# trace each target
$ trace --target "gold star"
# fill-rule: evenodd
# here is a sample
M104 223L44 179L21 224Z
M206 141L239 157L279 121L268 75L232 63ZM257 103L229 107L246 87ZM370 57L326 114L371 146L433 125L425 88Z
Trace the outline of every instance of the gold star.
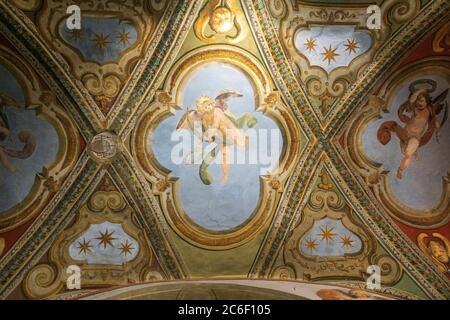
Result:
M132 252L131 251L135 249L131 246L133 245L129 243L127 239L124 244L122 241L120 248L118 248L122 251L120 252L126 256L128 254L132 254Z
M306 242L306 244L305 244L307 249L308 249L312 252L317 248L318 244L315 239L314 241L313 239L309 238Z
M342 240L341 242L343 247L347 248L348 247L353 247L353 242L355 241L351 239L351 236L347 235L343 236L341 236L341 240Z
M78 242L77 250L78 248L79 250L79 254L81 254L82 253L86 255L88 252L92 252L91 247L93 246L90 244L91 240L90 240L86 242L86 240L87 239L83 238L83 242Z
M350 52L348 53L351 54L352 52L356 53L356 49L360 48L359 47L358 42L353 38L351 39L347 39L347 43L343 45L346 46L345 52L346 51Z
M325 227L326 228L319 228L321 229L321 233L319 234L322 238L322 240L326 240L328 242L329 240L333 240L333 238L336 234L333 233L333 228L329 228L327 224Z
M315 39L309 38L308 40L307 38L305 45L308 51L315 51L316 41Z
M71 35L71 38L75 40L77 40L81 39L82 35L82 31L79 29L73 29L69 31Z
M95 39L91 41L94 41L96 46L100 49L106 49L108 45L108 44L112 43L107 39L109 38L109 34L107 35L106 35L102 33L98 34L95 34Z
M328 60L328 64L330 64L332 60L335 62L336 62L335 57L340 55L337 52L336 54L337 47L333 49L331 48L331 44L328 49L324 47L325 52L321 53L324 57L323 61Z
M122 43L124 47L125 46L130 44L130 32L126 32L124 29L117 37L119 39L119 43Z
M108 245L113 246L112 243L112 241L117 239L118 238L113 238L112 236L114 232L113 230L110 234L108 231L108 229L106 229L106 231L104 233L100 232L100 236L94 239L100 240L99 244L97 245L102 245L102 243L105 249L107 246Z

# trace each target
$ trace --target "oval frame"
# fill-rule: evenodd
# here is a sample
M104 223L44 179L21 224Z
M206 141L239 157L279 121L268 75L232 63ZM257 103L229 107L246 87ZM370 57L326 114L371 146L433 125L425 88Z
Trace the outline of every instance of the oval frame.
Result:
M289 108L282 102L278 93L273 90L272 83L269 75L256 58L246 51L232 46L220 45L213 45L199 48L186 54L174 64L165 81L163 90L157 93L157 98L140 117L131 138L132 151L147 180L151 183L154 194L159 196L161 207L169 223L178 235L193 245L210 250L223 250L239 246L249 241L270 221L279 201L283 187L298 158L296 156L300 151L300 130ZM283 146L278 168L269 175L260 177L261 185L261 191L257 207L245 222L239 226L225 231L214 231L206 229L194 223L184 211L177 198L177 179L170 176L170 172L159 164L148 144L148 138L161 121L174 114L175 109L179 109L180 93L183 87L183 81L200 66L209 62L222 62L230 64L240 69L249 77L254 86L258 105L255 111L260 111L277 123L283 134Z

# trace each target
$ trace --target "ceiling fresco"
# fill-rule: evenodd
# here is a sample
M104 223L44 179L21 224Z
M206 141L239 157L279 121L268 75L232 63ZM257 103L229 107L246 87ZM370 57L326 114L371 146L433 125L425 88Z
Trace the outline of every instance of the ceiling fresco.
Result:
M0 0L0 232L0 299L200 299L450 299L450 22L450 3L445 0L316 1L296 0L129 0L75 1L81 13L81 27L75 30L67 25L69 0ZM369 25L367 7L374 4L380 11L377 28ZM80 289L69 286L71 270L80 270ZM380 287L368 284L373 272L380 273Z

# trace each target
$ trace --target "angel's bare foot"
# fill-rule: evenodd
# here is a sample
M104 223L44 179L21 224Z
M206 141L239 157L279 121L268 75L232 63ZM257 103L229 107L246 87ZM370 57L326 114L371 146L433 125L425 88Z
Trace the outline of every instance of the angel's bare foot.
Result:
M399 168L397 171L397 177L398 179L402 179L403 177L403 170Z

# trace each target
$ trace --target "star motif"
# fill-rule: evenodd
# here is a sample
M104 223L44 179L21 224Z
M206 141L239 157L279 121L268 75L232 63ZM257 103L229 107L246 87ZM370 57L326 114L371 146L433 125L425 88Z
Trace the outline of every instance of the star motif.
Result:
M311 38L309 38L308 40L307 38L305 45L308 51L315 51L316 44L316 40Z
M98 34L95 34L95 39L91 41L94 41L96 47L102 50L107 48L108 44L112 43L107 39L109 38L109 34L107 35L106 35L102 33Z
M328 224L327 226L326 224L325 228L320 227L321 233L319 235L323 238L321 239L327 241L333 240L333 237L337 234L333 233L334 228L329 228Z
M125 28L117 37L119 39L119 43L122 43L124 47L125 46L130 44L130 32L126 32Z
M349 54L354 53L356 53L356 49L360 48L359 47L359 43L353 38L351 39L347 39L347 43L343 45L346 46L345 52L346 51L348 51Z
M112 241L118 239L111 236L114 234L114 231L113 231L109 233L107 228L106 230L103 234L103 232L100 232L100 236L94 239L100 240L99 244L97 245L101 245L103 244L105 250L108 245L113 246Z
M83 238L83 242L78 242L77 250L78 248L79 250L78 254L82 254L82 253L86 255L88 252L92 252L91 247L92 249L91 240L87 241L87 243L85 238Z
M307 238L305 245L307 249L311 251L311 253L317 248L318 244L316 241L316 240L309 238L308 240Z
M121 254L125 255L130 254L131 256L132 252L130 251L134 250L134 247L132 247L132 244L127 241L129 240L126 240L124 244L122 241L120 248Z
M328 64L332 63L330 62L332 61L336 62L335 57L340 55L337 52L336 54L337 47L333 49L331 48L331 44L328 49L324 47L324 52L321 53L324 57L323 61L328 60Z
M342 245L344 248L348 248L353 247L353 242L355 241L351 239L351 236L347 235L343 235L345 236L341 236L341 241Z

